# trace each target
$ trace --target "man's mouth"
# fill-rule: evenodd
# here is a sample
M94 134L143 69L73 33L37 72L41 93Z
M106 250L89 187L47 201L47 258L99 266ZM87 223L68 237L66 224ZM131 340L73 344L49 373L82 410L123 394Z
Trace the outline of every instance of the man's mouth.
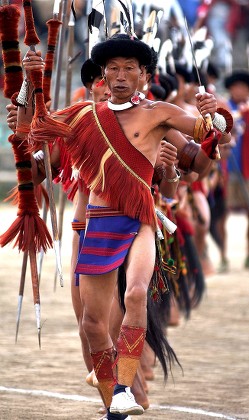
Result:
M114 87L116 90L126 90L127 88L127 86L119 85L118 85Z

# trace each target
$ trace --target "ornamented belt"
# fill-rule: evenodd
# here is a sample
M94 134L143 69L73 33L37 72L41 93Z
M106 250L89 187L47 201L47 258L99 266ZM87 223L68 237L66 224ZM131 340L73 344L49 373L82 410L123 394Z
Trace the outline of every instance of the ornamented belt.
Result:
M81 230L85 230L86 226L86 223L85 222L73 221L72 224L72 230L76 231Z
M86 212L86 219L101 217L122 216L125 214L121 211L112 209L113 208L105 207L101 207L99 208L87 209Z

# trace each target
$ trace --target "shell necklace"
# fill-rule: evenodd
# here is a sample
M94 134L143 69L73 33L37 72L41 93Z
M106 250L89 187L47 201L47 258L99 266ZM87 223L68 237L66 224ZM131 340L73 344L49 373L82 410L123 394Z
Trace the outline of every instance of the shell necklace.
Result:
M129 101L122 104L116 104L112 103L109 99L107 102L108 104L108 108L114 111L120 111L128 109L134 106L135 105L139 105L141 101L145 99L145 95L143 93L139 92L137 92L137 93L133 95Z

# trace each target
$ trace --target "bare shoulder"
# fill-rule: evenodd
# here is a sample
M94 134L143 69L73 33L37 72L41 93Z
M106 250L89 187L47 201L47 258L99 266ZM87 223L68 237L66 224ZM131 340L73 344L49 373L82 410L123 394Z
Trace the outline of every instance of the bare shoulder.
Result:
M181 108L176 105L169 103L161 101L152 101L146 100L144 107L145 108L151 111L151 118L155 119L157 124L162 124L167 125L167 120L170 120L173 115L177 115L177 114L181 115L183 111Z

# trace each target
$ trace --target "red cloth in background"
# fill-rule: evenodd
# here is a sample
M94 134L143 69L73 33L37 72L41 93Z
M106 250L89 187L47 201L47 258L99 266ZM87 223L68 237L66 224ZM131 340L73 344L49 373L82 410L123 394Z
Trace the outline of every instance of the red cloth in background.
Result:
M241 151L242 155L241 159L242 165L242 174L245 179L249 179L249 109L247 109L247 110L243 112L243 116L245 123L245 130L243 136L242 145L242 149Z

